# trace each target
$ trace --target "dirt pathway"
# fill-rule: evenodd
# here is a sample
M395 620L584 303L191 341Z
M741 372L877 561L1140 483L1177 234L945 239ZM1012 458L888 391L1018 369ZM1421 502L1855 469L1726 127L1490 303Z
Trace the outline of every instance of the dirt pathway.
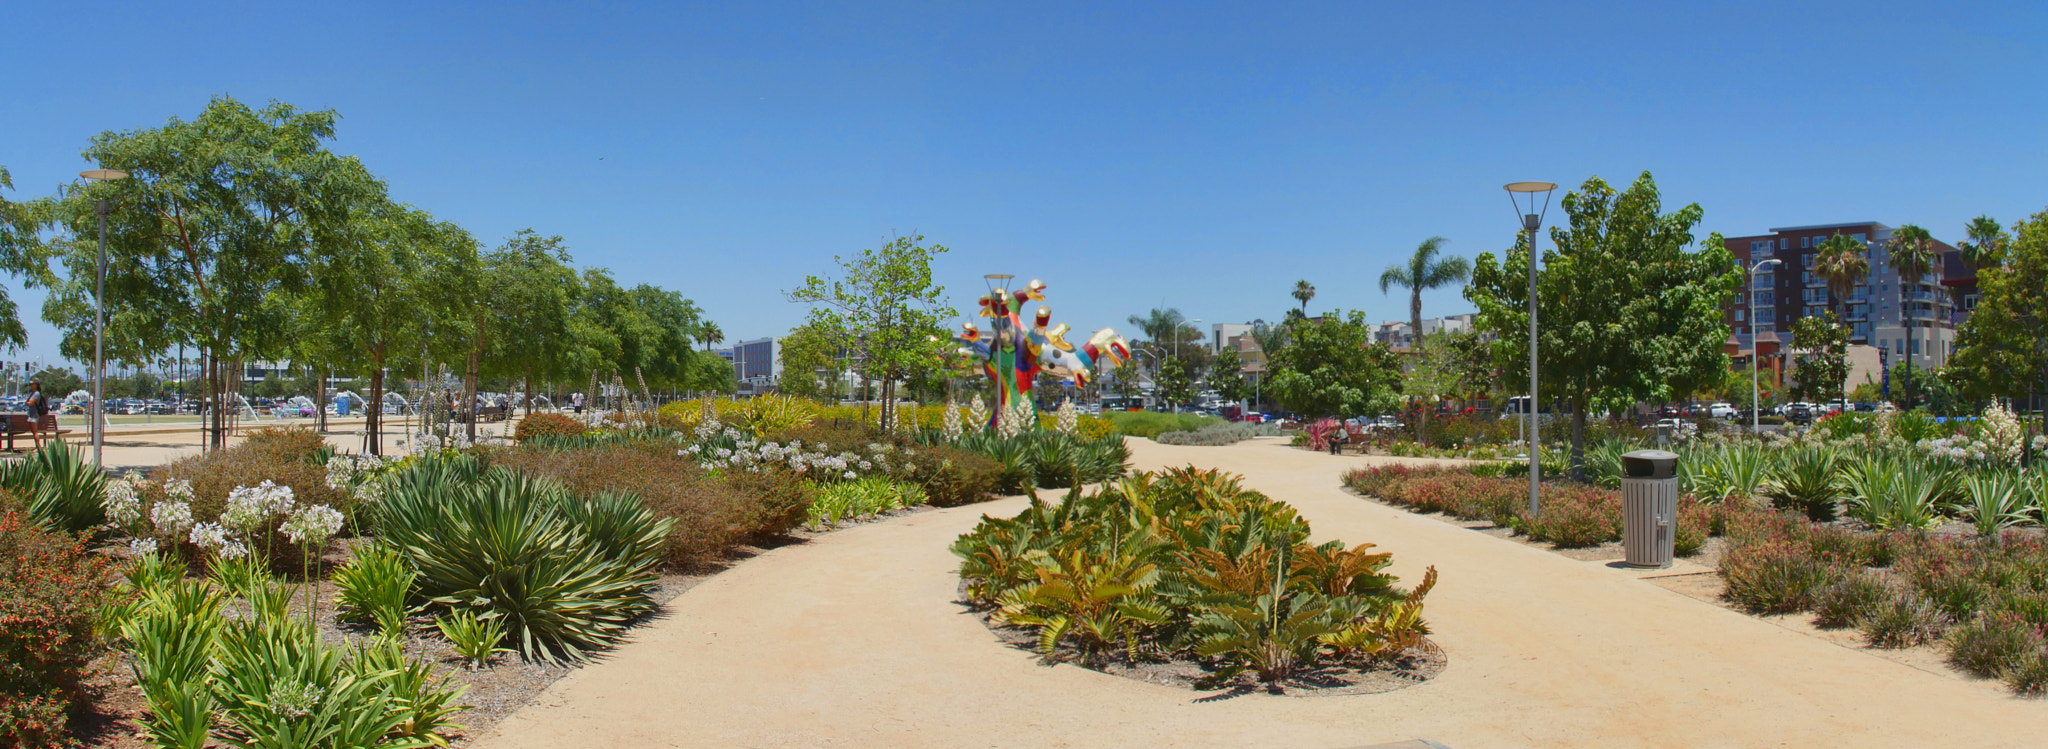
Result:
M1140 469L1193 463L1245 473L1251 485L1300 508L1321 539L1373 542L1396 554L1395 572L1411 583L1429 563L1442 573L1426 613L1450 659L1448 671L1431 682L1388 694L1341 697L1246 696L1200 703L1195 692L1142 684L1069 666L1040 667L1031 655L1005 647L954 602L956 561L945 548L983 514L1015 514L1022 499L923 513L775 550L702 584L671 604L669 614L607 660L564 679L477 744L494 749L674 747L1116 747L1120 746L1349 747L1425 737L1457 749L1515 746L2040 746L2048 703L2011 698L1993 684L1928 673L1679 595L1600 564L1579 561L1361 500L1339 488L1339 469L1385 459L1329 457L1262 440L1227 448L1162 446L1134 439L1134 462Z

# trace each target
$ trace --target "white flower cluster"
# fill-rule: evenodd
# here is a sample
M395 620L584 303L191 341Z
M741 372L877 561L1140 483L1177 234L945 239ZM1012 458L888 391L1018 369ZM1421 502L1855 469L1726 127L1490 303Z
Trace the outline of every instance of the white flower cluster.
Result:
M337 455L328 461L326 483L331 488L347 492L361 502L376 502L382 499L388 487L389 472L388 468L395 460L372 455Z
M151 524L160 535L174 536L191 527L194 523L189 502L173 500L155 503L150 509Z
M1991 457L2003 463L2018 463L2026 443L2025 430L2016 416L1997 399L1993 399L1991 404L1984 410L1978 423L1978 433Z
M337 533L341 528L345 519L341 513L326 505L314 505L301 508L290 516L283 525L281 530L295 545L308 546L323 542Z
M971 401L968 411L970 429L978 433L986 430L989 424L990 410L978 392Z
M757 473L765 467L785 466L798 474L854 479L866 472L880 472L886 474L913 474L918 469L913 462L900 459L892 464L889 457L894 451L893 446L869 443L864 453L847 450L832 454L827 443L816 443L807 450L800 440L785 444L740 439L731 447L694 444L677 451L678 455L697 459L699 467L705 470L743 470ZM914 457L914 452L905 450L903 458Z
M118 527L130 527L142 518L142 505L137 491L138 483L137 474L130 474L120 480L107 482L101 503L105 514L111 524Z
M223 559L232 560L240 559L248 555L249 551L246 545L230 536L227 529L218 523L202 522L194 526L187 538L188 542Z
M1073 404L1072 399L1068 398L1062 402L1056 413L1056 427L1059 432L1066 435L1075 435L1078 431L1078 413Z
M1972 440L1959 436L1939 439L1923 439L1914 446L1921 452L1931 457L1963 461L1984 462L1993 455L1991 446L1982 440Z
M421 432L414 436L414 454L420 454L436 451L464 451L480 446L502 446L510 444L510 440L496 435L486 429L473 441L464 433L458 432L445 436L436 435L429 432Z
M155 539L147 538L137 538L131 540L128 545L131 554L138 556L144 556L157 553L158 547L158 543Z
M1031 417L1031 407L1027 398L1012 394L1007 405L1002 408L1002 413L998 416L996 428L998 435L1004 438L1014 437L1029 428Z
M944 437L948 442L957 441L963 435L962 420L959 406L949 401L944 408L942 424Z

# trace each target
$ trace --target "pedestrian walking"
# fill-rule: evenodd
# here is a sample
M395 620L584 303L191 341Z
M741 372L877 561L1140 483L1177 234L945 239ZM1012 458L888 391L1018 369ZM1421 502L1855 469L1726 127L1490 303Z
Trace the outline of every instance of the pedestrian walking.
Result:
M33 443L39 448L43 445L43 424L45 417L50 414L48 399L42 391L40 381L31 381L30 386L30 395L26 403L26 409L30 424L29 425ZM52 426L53 436L56 429Z

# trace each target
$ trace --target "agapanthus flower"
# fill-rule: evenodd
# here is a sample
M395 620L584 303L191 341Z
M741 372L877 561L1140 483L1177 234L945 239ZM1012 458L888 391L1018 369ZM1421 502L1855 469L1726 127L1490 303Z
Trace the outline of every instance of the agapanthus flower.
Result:
M339 531L344 522L344 516L338 511L325 505L314 505L301 508L286 521L282 528L283 533L296 545L305 546L323 542Z
M162 501L154 504L150 510L151 525L161 534L173 537L191 527L193 520L189 503L179 501Z
M202 549L212 549L226 544L229 540L226 529L218 523L210 522L200 522L193 526L187 538L188 542Z
M155 554L158 549L158 543L155 539L143 538L133 539L129 542L128 547L131 553L137 556L141 556Z
M111 523L121 526L128 526L140 520L142 512L141 503L136 491L134 482L127 480L107 482L102 501L103 510Z

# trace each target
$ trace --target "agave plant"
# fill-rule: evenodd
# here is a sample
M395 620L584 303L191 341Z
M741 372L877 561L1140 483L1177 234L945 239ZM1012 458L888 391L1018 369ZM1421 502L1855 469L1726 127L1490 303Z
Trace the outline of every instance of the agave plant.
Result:
M1966 500L1953 508L1958 515L1970 520L1981 536L1992 536L2004 528L2031 522L2035 508L2030 505L2023 489L2024 481L2018 474L2004 471L1971 473L1962 480Z
M355 549L349 563L335 572L334 579L340 591L339 606L345 616L376 622L383 633L395 635L403 631L413 584L417 576L400 555L378 544L364 544Z
M1938 522L1940 501L1946 492L1951 478L1948 472L1911 457L1873 456L1852 464L1842 477L1849 494L1849 515L1878 529L1909 528L1927 528Z
M52 441L30 453L21 460L0 465L0 486L26 499L29 516L40 525L74 533L89 531L107 521L101 502L105 492L106 476L98 467L90 465L60 441Z
M1763 490L1777 508L1796 510L1804 513L1813 521L1824 522L1835 520L1836 503L1841 494L1839 475L1840 455L1833 447L1808 447L1792 451L1774 471Z
M562 485L497 470L468 485L436 481L402 481L380 506L379 519L387 542L418 571L420 594L439 606L485 608L484 618L501 619L528 659L579 661L618 638L628 621L653 609L650 594L656 579L653 568L672 523L611 497L588 502L572 497Z

